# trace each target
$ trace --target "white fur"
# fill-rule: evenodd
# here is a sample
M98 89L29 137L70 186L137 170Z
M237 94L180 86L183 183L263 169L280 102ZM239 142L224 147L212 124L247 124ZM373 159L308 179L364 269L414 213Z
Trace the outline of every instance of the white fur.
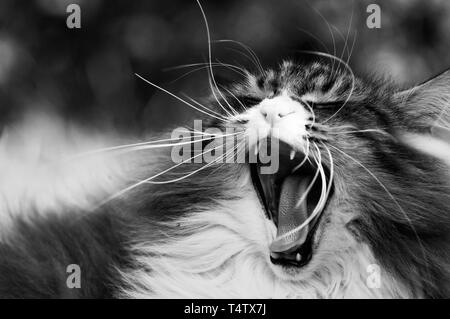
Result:
M251 141L265 138L270 135L289 144L297 150L304 151L306 146L305 137L309 134L306 130L306 125L310 123L309 118L311 114L303 105L289 97L288 92L284 91L281 95L271 98L266 98L259 104L254 107L249 109L238 116L239 119L248 121L246 128ZM279 118L278 114L284 115Z
M77 155L83 152L104 147L110 140L103 135L91 133L64 122L57 116L41 114L32 114L27 117L19 124L8 126L2 133L0 140L0 225L4 229L0 233L4 233L15 216L29 217L29 214L58 213L64 212L71 207L86 209L92 207L116 188L124 169L123 164L109 154L101 153L93 155Z
M219 203L215 211L198 212L179 222L183 229L196 230L188 235L174 239L169 237L160 242L139 242L132 247L137 254L135 259L137 270L122 271L126 286L119 296L130 298L385 298L408 297L406 291L389 275L381 271L381 288L369 288L367 284L368 266L376 262L367 246L356 242L339 221L335 221L321 240L321 247L319 253L314 255L309 265L293 276L270 262L268 248L275 235L276 231L272 223L263 217L264 213L251 186L248 185L236 190L245 197L238 201Z
M126 284L117 295L122 297L141 298L157 297L162 298L358 298L407 297L405 290L389 275L382 272L381 287L370 289L367 285L367 266L376 262L367 246L356 242L344 227L348 214L336 211L329 215L330 221L320 234L320 247L309 264L294 274L272 264L269 259L269 246L276 234L275 226L265 217L247 174L234 187L241 200L217 202L217 208L212 211L199 211L180 221L180 235L175 240L171 235L159 242L136 242L133 246L135 269L120 269ZM68 128L55 118L33 116L33 121L25 121L24 125L7 131L2 137L0 155L0 222L2 234L7 230L12 216L33 211L38 214L50 211L57 212L66 212L68 206L88 209L120 186L126 167L114 157L101 152L96 156L71 157L79 152L106 146L111 140L80 132L75 128Z
M430 135L409 133L404 133L402 136L404 142L415 148L420 151L424 152L441 160L450 166L450 144L448 140L437 138Z

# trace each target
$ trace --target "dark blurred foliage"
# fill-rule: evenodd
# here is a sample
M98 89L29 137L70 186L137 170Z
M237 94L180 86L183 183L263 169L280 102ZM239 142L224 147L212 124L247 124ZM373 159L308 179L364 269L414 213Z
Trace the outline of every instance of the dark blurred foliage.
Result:
M208 94L208 78L205 69L191 73L180 79L179 77L195 68L166 70L171 67L185 64L206 62L207 58L207 39L201 13L194 0L107 0L1 0L0 5L0 123L17 120L28 110L51 111L78 122L98 127L107 127L135 133L161 129L170 124L183 122L197 114L181 103L141 81L133 73L139 73L156 83L178 94L183 92L197 98ZM350 63L355 72L376 72L390 75L399 84L408 85L420 82L450 66L450 1L401 0L389 1L325 0L321 1L283 0L234 0L220 1L202 0L208 18L213 40L230 39L242 42L254 50L264 66L275 66L285 58L303 59L300 50L334 51L331 30L335 39L337 56L341 54L348 37L348 49L356 39ZM254 64L238 51L244 48L232 43L214 43L213 48L213 60L254 68ZM66 24L66 8L69 3L78 3L81 7L81 29L67 29ZM381 29L367 29L367 6L372 2L382 6ZM236 75L225 68L216 68L217 75L222 81L236 79Z

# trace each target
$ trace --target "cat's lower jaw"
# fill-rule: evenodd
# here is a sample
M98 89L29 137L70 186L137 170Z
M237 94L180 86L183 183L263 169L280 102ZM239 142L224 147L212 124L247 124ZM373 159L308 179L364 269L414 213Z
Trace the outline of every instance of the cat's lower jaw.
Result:
M408 293L392 278L381 269L381 286L375 287L370 286L368 267L376 262L367 246L357 243L349 232L339 234L340 239L324 233L321 239L322 245L307 266L293 270L274 265L270 260L269 245L275 234L274 226L260 216L263 212L257 200L250 192L245 197L232 203L223 203L213 211L195 213L178 223L187 229L199 229L197 222L208 226L199 231L193 231L184 236L175 238L171 241L140 243L136 250L135 264L145 265L149 267L122 271L123 277L126 284L118 296L132 298L389 298L408 297ZM347 243L346 249L334 250L342 242Z

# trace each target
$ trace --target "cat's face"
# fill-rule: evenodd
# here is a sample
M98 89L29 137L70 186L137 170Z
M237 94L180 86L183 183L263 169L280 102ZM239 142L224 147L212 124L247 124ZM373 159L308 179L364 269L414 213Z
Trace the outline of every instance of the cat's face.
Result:
M229 119L224 123L216 122L215 126L234 127L245 131L247 135L255 134L275 140L279 154L279 169L273 174L261 174L262 164L249 164L252 186L258 196L261 210L256 218L265 219L270 239L266 243L266 260L275 274L284 279L304 279L322 268L342 267L342 255L356 251L367 244L384 266L390 267L395 254L403 255L406 245L411 255L425 255L418 233L437 224L433 218L424 218L423 203L433 204L433 191L418 197L416 191L425 185L432 187L427 181L430 177L438 184L447 182L439 174L434 160L404 145L395 137L398 131L423 129L418 121L411 128L407 112L399 104L394 92L383 81L365 81L355 78L350 70L339 64L325 63L297 64L285 62L278 70L268 71L260 75L249 75L246 83L237 85L223 95L221 106L216 109ZM227 107L235 109L239 114L235 116L228 116ZM444 206L431 208L431 215L437 215ZM399 237L400 241L386 247L386 240L396 241ZM249 145L249 152L255 151L256 145Z

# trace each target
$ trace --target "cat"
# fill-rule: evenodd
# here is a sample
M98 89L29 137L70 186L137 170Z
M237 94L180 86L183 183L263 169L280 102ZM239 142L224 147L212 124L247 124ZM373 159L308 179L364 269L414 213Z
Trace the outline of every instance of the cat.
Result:
M279 168L274 174L262 174L263 164L258 160L252 163L173 163L171 148L148 143L136 144L118 150L132 150L120 160L109 152L98 152L100 163L83 162L87 171L81 187L50 188L55 201L32 199L29 191L18 192L28 196L25 203L16 198L20 205L10 205L7 196L2 196L2 216L8 215L8 222L1 228L0 255L0 297L7 298L449 298L450 291L450 183L448 162L420 145L420 137L437 141L430 133L437 123L449 123L450 70L412 89L400 90L388 80L374 77L355 77L344 62L319 56L311 62L284 62L278 68L255 73L245 72L245 79L220 90L214 86L213 96L206 106L202 105L204 126L224 132L232 127L241 140L252 132L263 132L264 137L277 141ZM70 287L68 265L80 266L79 287ZM246 155L256 154L260 145L241 144ZM69 179L71 186L81 174L77 171ZM2 182L1 195L8 192L8 183ZM204 151L209 139L205 137L200 145ZM77 200L69 201L71 191ZM192 138L199 132L189 131Z

